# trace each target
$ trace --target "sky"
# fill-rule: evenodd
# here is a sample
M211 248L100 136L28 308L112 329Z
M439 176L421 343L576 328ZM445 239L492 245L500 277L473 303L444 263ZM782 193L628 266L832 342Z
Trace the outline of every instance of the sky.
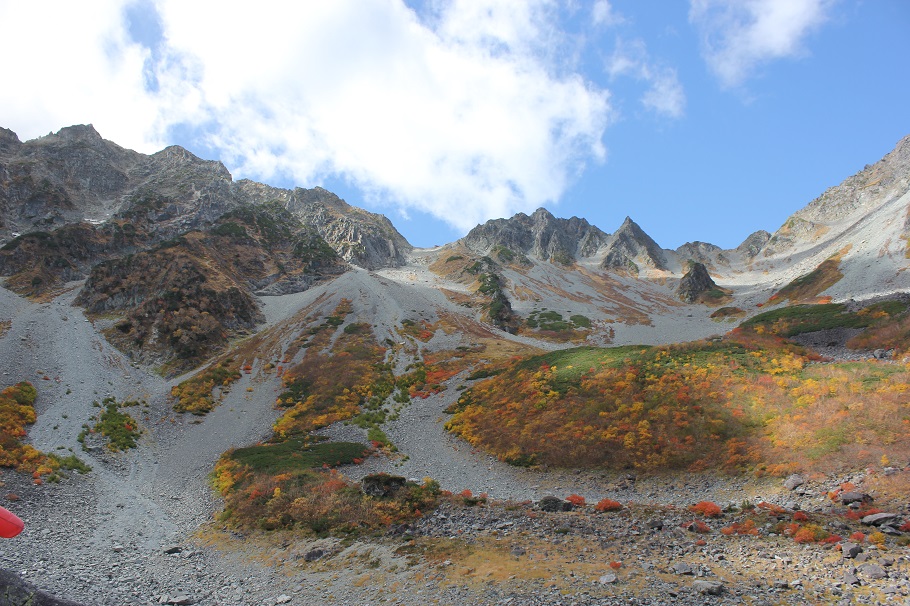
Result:
M236 178L248 178L281 187L326 187L354 205L385 214L412 244L423 247L454 241L481 222L545 207L559 217L579 216L610 233L629 215L665 249L698 240L731 249L759 228L773 232L796 210L893 149L910 131L910 6L906 0L389 0L278 1L91 0L87 2L0 0L5 83L0 90L0 124L28 140L73 124L93 124L104 138L147 154L178 143L202 158L221 160Z

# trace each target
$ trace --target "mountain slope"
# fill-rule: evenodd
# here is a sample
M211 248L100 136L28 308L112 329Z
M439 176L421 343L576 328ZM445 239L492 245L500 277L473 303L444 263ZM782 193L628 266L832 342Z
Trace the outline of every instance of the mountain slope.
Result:
M0 134L0 241L7 241L19 232L48 231L61 226L81 222L96 224L118 219L143 220L150 230L151 241L159 242L194 229L204 229L226 212L247 205L280 200L304 223L317 229L327 242L346 260L371 268L400 265L411 247L385 217L354 208L325 190L283 190L247 181L234 183L230 174L221 162L202 160L181 147L172 146L149 156L125 149L102 138L90 124L64 128L54 134L22 143L12 131L4 128Z

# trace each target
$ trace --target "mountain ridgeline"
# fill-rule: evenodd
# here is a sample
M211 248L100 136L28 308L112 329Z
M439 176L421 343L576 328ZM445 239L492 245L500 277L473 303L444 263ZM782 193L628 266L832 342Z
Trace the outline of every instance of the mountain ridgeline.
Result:
M355 266L375 273L404 267L431 271L451 284L440 291L467 319L536 338L607 343L641 337L622 337L623 326L649 326L662 335L681 305L698 306L691 314L706 320L716 307L734 305L731 318L754 314L764 301L814 302L869 297L910 290L907 268L910 193L910 137L903 139L894 151L794 214L777 232L755 231L737 248L727 250L699 241L664 250L629 217L611 234L580 218L559 219L545 209L479 224L460 240L434 250L415 250L386 217L356 208L322 187L283 189L247 180L235 181L221 162L203 160L177 145L147 156L103 139L91 125L79 125L24 143L9 129L0 129L0 268L8 288L29 297L52 297L71 281L85 280L75 301L91 314L115 316L107 338L139 359L175 372L193 367L222 350L233 336L255 332L264 320L259 297L297 293L331 282Z

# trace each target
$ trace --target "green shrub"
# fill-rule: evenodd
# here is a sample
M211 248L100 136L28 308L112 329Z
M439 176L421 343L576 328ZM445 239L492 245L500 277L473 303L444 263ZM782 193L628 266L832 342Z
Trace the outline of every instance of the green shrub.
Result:
M128 414L121 411L122 407L138 406L138 402L128 401L119 404L114 397L107 397L102 402L104 408L94 429L99 432L108 439L108 447L116 452L136 447L138 439L142 433L138 427L138 423Z

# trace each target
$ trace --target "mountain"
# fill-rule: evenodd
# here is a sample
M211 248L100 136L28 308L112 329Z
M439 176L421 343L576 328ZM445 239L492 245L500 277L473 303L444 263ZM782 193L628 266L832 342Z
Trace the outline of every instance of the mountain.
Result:
M125 150L82 125L27 143L0 130L0 370L10 386L0 390L0 459L24 473L3 472L5 505L20 512L29 528L4 555L26 581L85 603L302 603L375 601L377 585L404 603L597 600L665 602L670 589L693 603L718 590L772 602L808 586L817 602L842 599L840 568L815 592L819 572L797 562L775 588L756 576L743 549L789 558L797 541L806 561L829 559L835 531L899 553L905 538L907 481L910 440L900 422L906 406L910 276L907 246L910 168L906 138L892 153L798 211L773 234L758 230L733 250L698 241L665 250L629 217L611 234L581 218L559 219L544 209L484 223L458 241L429 249L413 249L386 218L353 207L324 189L282 189L231 177L220 163L205 161L176 146L148 156ZM656 584L627 583L631 561L646 571L701 569L718 578L685 588L683 573ZM866 492L892 523L876 532L857 519L869 512ZM876 591L878 569L859 567L865 590ZM685 548L702 532L712 553ZM897 558L886 574L907 576L908 563ZM396 590L421 585L420 596ZM214 502L225 504L212 524ZM640 534L637 519L653 520Z
M102 138L90 124L62 128L57 133L22 143L12 131L4 128L0 134L0 242L9 240L19 233L50 231L61 226L82 223L97 225L120 218L143 221L150 231L151 241L163 241L190 230L211 226L224 213L242 206L278 200L302 222L313 227L345 260L370 268L401 265L411 247L385 217L354 208L322 188L285 190L246 181L234 183L230 174L221 162L203 160L179 146L171 146L150 156L130 151Z
M648 236L631 218L627 217L619 229L611 236L606 244L603 259L599 265L605 269L626 270L633 274L639 274L639 268L643 266L649 268L664 270L668 268L666 258L662 250L653 239Z
M481 255L488 255L498 247L531 256L541 260L551 260L564 264L572 263L576 258L594 256L607 239L607 235L599 229L589 224L586 220L575 217L568 219L555 218L547 209L539 208L530 216L520 213L509 219L494 219L472 229L461 241L469 250Z

